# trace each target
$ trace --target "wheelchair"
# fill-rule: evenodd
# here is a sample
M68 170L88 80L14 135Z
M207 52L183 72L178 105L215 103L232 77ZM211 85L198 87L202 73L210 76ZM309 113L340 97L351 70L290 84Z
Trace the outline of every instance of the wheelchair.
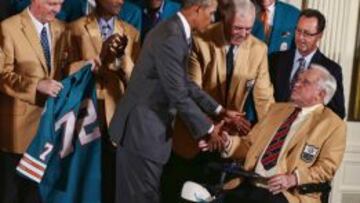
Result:
M219 184L215 185L205 185L190 181L184 182L181 192L181 203L190 203L194 202L207 203L223 203L222 198L229 190L223 190L224 183L226 176L230 176L231 179L237 177L244 177L249 179L254 178L262 178L257 173L245 171L240 165L234 162L232 163L227 163L223 164L215 163L210 163L209 168L222 172L222 177ZM321 193L321 203L329 203L329 195L331 190L331 186L330 182L325 182L323 183L315 183L305 184L297 186L297 189L300 194Z

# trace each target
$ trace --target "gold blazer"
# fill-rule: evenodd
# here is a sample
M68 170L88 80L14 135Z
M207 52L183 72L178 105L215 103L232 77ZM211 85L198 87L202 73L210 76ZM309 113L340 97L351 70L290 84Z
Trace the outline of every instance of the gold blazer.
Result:
M344 154L346 143L346 123L342 120L334 113L326 107L322 106L311 113L310 117L302 124L289 143L277 165L280 174L296 173L298 175L299 185L310 183L318 183L332 180L342 160ZM278 103L271 106L270 110L263 120L256 125L247 136L241 138L237 137L231 137L233 142L230 148L226 150L229 157L234 159L245 160L244 169L250 171L255 170L256 165L260 156L265 149L273 134L277 131L280 126L294 110L294 106L289 103ZM299 194L297 190L288 190L283 193L291 203L299 202L320 203L320 194L315 193L304 195Z
M115 22L114 33L124 34L128 37L128 42L124 56L120 57L120 64L112 63L106 67L101 67L96 77L97 85L97 95L99 99L104 99L106 124L109 124L114 113L117 102L125 92L125 86L118 75L121 70L125 72L127 81L129 79L140 48L140 36L138 31L132 26L120 20L116 19ZM93 13L81 18L70 24L69 29L69 59L70 63L76 64L76 62L93 59L99 56L101 51L103 41L102 40L101 34L95 13ZM76 71L79 66L78 64L70 66L69 74Z
M269 107L274 102L273 95L273 87L270 81L267 57L267 49L265 44L251 35L239 46L235 57L233 74L230 85L228 94L226 99L226 42L222 23L216 23L206 31L194 37L193 44L193 49L190 57L188 70L190 79L196 83L224 107L233 110L242 111L241 104L244 100L244 96L247 80L254 80L253 95L256 111L259 121L263 118ZM175 152L185 158L190 158L194 156L198 153L197 144L191 137L187 129L181 122L176 122L175 127L174 139L173 143Z
M44 103L45 97L38 94L36 88L39 81L46 78L50 78L61 79L61 68L63 65L64 34L65 26L62 22L55 20L50 23L51 45L51 67L49 72L37 32L29 14L26 8L23 12L7 19L1 23L1 33L0 40L4 55L4 65L0 65L0 127L1 131L0 142L0 146L1 150L17 153L23 153L35 134Z

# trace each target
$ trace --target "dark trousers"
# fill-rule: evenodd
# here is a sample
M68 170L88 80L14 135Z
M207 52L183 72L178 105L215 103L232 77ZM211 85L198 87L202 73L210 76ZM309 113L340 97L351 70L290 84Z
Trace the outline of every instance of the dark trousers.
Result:
M238 202L245 203L288 203L288 202L284 195L281 193L274 195L266 189L258 187L257 187L246 182L242 184L235 190L230 192L225 195L224 200L225 203L240 203Z
M101 160L102 158L101 165L101 174L102 202L105 203L113 203L115 198L115 167L116 169L115 160L115 155L116 151L114 147L110 144L108 137L106 137L102 135L102 153Z
M163 165L161 164L142 157L137 154L130 152L122 147L118 147L116 155L116 203L159 203L160 199L160 179L162 171Z
M187 181L193 181L201 184L213 186L220 183L221 173L220 171L215 171L208 168L208 164L211 162L221 162L226 161L221 158L218 153L200 153L192 159L185 159L179 156L172 152L169 162L165 166L161 181L161 195L162 193L161 202L164 203L173 203L184 202L180 197L183 184Z
M101 197L103 203L115 203L115 170L116 166L115 162L116 148L112 146L108 133L108 129L106 121L105 112L104 100L99 99L98 102L99 119L101 132L101 189L102 199Z
M38 184L30 180L20 176L16 171L16 167L20 160L22 156L21 154L17 154L0 151L0 203L41 203L41 198L39 193Z

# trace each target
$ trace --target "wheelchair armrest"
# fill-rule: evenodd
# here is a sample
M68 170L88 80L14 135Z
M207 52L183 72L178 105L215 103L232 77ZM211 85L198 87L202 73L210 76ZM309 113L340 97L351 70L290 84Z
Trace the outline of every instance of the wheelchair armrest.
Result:
M321 183L313 183L305 184L297 186L297 189L300 194L316 193L319 192L324 194L325 193L329 193L331 189L331 185L330 182L325 182Z

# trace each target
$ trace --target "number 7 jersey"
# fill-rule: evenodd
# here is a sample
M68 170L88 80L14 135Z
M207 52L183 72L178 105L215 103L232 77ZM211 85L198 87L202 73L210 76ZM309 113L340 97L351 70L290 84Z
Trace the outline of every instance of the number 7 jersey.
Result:
M36 135L17 166L17 172L32 180L39 183L40 192L44 202L75 203L92 203L101 202L101 179L100 175L101 155L101 150L100 131L98 123L95 84L95 79L91 70L93 64L87 64L81 70L65 79L61 82L64 87L57 98L49 98L46 103Z

